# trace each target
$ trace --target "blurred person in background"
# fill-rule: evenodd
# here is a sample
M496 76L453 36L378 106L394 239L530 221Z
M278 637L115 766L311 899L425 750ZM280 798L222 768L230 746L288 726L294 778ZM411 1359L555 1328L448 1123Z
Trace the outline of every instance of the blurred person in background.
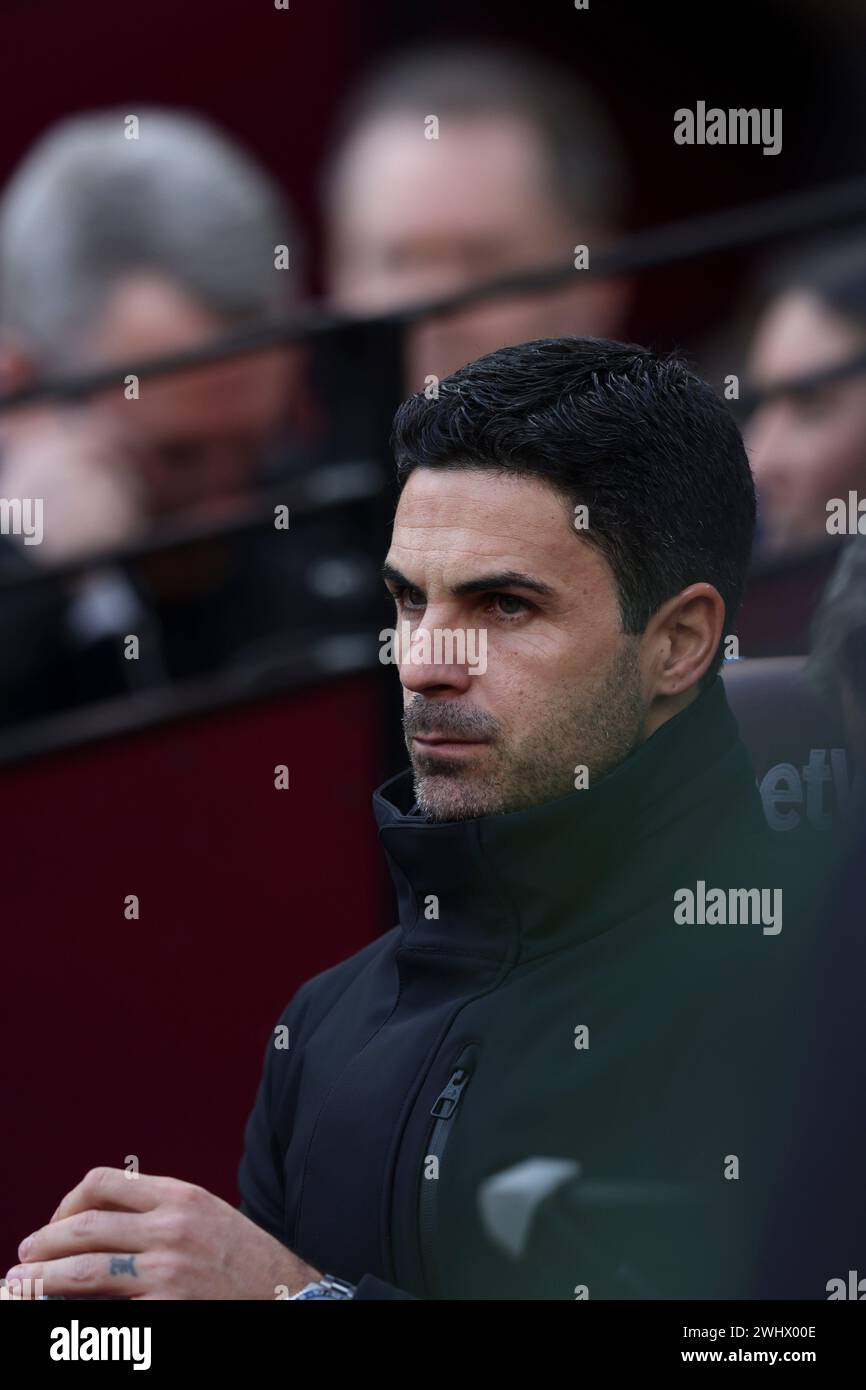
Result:
M798 252L775 269L767 281L748 360L749 385L759 394L744 432L759 498L759 534L755 567L742 612L740 632L744 656L798 654L808 651L810 625L822 592L847 538L828 532L828 503L837 498L847 503L850 491L866 498L866 368L823 382L799 384L814 374L851 363L866 354L866 238L860 236Z
M282 347L139 383L139 399L127 399L123 371L152 357L205 345L231 331L284 316L296 297L302 250L293 216L275 182L231 140L193 112L139 108L137 138L127 138L129 118L120 108L77 115L51 128L24 157L0 198L0 386L7 393L46 376L118 366L118 385L75 404L37 404L0 415L0 489L5 497L44 499L44 535L40 544L22 545L19 537L0 537L2 569L8 574L73 559L145 537L154 524L179 515L194 522L232 518L264 483L303 467L303 455L291 426L303 371L296 347ZM53 709L121 692L127 687L201 675L296 624L304 557L300 541L270 529L234 541L197 546L67 585L0 595L0 632L4 633L0 702L6 719L25 719ZM141 660L124 661L121 635L141 635ZM288 247L289 270L276 267L279 246Z
M201 346L230 329L281 315L294 299L295 276L275 270L275 245L287 242L297 255L297 231L277 186L237 147L194 114L146 108L140 112L137 138L128 138L120 110L81 114L52 128L33 147L6 186L0 204L0 379L5 392L47 376L136 362L165 353ZM10 413L2 421L4 483L37 481L63 504L62 523L49 527L37 558L63 558L95 545L113 545L141 530L146 521L182 509L210 515L243 498L257 480L261 442L284 421L292 367L284 350L219 365L202 372L145 381L138 402L127 401L121 384L81 410L41 406Z
M777 1185L776 1207L766 1235L764 1283L779 1298L866 1298L864 1251L866 1247L866 1199L862 1177L866 1166L866 1125L863 1114L866 1091L866 1051L863 1047L862 1000L866 955L863 897L863 869L866 862L866 537L856 537L844 550L818 609L807 671L816 688L843 712L849 752L853 761L848 822L841 861L826 887L814 923L810 979L821 983L806 993L802 1015L804 1034L810 1038L790 1156Z
M855 808L866 826L866 803L864 797L866 778L866 537L858 537L847 546L836 567L821 602L814 624L812 648L807 666L810 679L827 700L835 703L843 718L849 746L859 775L858 792L855 796Z
M615 237L624 216L628 191L621 153L606 119L582 84L547 63L521 54L462 45L426 48L397 56L372 72L347 102L324 179L327 279L334 306L353 315L383 312L452 293L501 274L556 264L574 268L575 246L587 245L590 259ZM407 347L407 389L420 389L429 375L441 377L490 350L538 337L565 334L610 336L621 328L630 291L626 280L590 278L573 268L573 282L555 290L496 299L447 316L436 316L411 331Z
M827 542L827 501L833 497L846 497L850 488L866 494L866 369L846 378L773 395L754 412L749 427L748 447L759 493L762 552L767 555L790 554L802 548ZM798 260L775 277L775 288L758 322L750 354L750 378L758 391L775 388L866 354L866 237Z

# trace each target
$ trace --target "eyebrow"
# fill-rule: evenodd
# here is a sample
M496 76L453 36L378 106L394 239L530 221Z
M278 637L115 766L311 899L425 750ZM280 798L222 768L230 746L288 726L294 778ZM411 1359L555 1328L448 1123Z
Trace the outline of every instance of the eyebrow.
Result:
M555 591L549 584L519 571L507 570L495 572L462 582L452 587L450 591L453 596L462 596L506 588L523 588L544 597L555 597ZM383 578L393 584L413 588L418 587L397 569L387 562L383 566Z

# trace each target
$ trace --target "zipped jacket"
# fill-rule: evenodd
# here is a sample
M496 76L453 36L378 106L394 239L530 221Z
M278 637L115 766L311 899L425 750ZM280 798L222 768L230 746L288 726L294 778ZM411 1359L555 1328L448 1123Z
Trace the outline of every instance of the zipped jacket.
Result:
M416 813L411 772L400 773L374 793L374 813L398 900L399 924L353 956L304 983L282 1014L290 1046L268 1046L239 1173L242 1211L314 1267L357 1284L356 1298L748 1298L797 1076L799 929L778 836L767 828L747 755L719 679L596 784L524 810L454 822L432 822Z

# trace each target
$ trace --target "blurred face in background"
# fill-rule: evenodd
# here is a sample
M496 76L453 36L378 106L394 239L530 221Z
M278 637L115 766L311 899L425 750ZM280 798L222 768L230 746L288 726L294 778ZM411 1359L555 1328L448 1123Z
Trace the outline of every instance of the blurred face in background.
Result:
M575 244L598 248L607 240L589 210L579 222L555 197L545 149L539 136L527 121L493 112L482 117L442 117L438 139L425 139L423 120L407 113L384 115L363 125L342 157L340 176L330 207L328 289L334 306L351 313L373 313L443 295L509 271L558 262L573 267ZM623 281L581 281L581 271L574 269L574 284L548 293L502 299L421 325L410 333L407 389L422 389L429 374L441 377L497 347L541 337L577 333L605 336L614 335L621 320L626 290Z
M866 489L866 376L857 376L799 393L776 397L755 410L744 434L757 485L763 550L769 554L781 554L826 541L827 502L833 498L847 498L848 490ZM866 349L866 332L833 312L816 296L804 290L791 290L779 296L770 306L759 325L752 348L749 367L752 384L762 389L848 360Z
M120 465L135 472L144 510L152 518L190 509L205 518L233 510L255 486L264 447L284 419L293 372L290 352L274 350L140 382L138 400L127 401L121 388L93 399L92 410L117 444ZM155 356L201 346L230 332L232 328L195 301L182 287L155 273L144 272L120 280L108 297L99 319L82 345L81 367L136 363Z
M138 399L127 399L125 370L158 356L200 347L230 332L233 326L209 311L179 284L157 272L146 270L118 277L68 355L64 372L117 367L117 384L74 404L49 402L9 413L3 421L0 443L0 485L8 495L44 498L45 536L32 559L46 565L120 545L146 532L150 525L174 514L185 512L201 522L226 518L243 509L258 484L267 449L282 437L298 377L298 360L292 348L272 350L138 382ZM10 390L42 374L24 347L5 345L0 357L0 377Z

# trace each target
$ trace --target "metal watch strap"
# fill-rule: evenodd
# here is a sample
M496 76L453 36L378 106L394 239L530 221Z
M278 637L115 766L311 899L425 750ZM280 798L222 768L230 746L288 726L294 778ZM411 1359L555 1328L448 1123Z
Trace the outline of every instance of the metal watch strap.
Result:
M356 1286L338 1277L325 1273L321 1279L308 1284L292 1297L293 1300L308 1299L350 1299L354 1297Z

